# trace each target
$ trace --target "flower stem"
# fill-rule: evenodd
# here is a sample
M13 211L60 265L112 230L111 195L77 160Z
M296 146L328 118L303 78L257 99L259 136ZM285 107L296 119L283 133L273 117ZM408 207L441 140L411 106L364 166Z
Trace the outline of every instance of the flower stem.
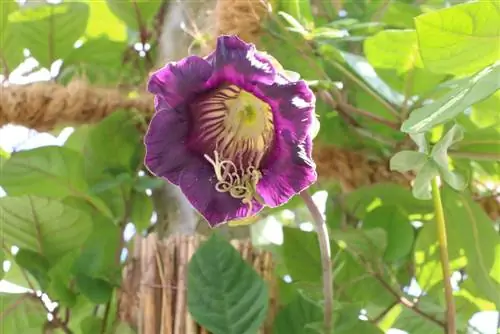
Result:
M432 194L434 205L440 253L440 257L443 275L446 304L446 326L447 334L456 334L455 312L455 308L451 283L451 272L449 264L447 240L446 225L440 191L437 176L431 182L432 190Z
M327 227L321 213L314 202L311 196L307 191L303 191L300 195L305 203L312 216L315 225L319 243L323 276L323 291L325 300L324 305L324 329L327 334L332 333L333 297L333 280L330 244Z

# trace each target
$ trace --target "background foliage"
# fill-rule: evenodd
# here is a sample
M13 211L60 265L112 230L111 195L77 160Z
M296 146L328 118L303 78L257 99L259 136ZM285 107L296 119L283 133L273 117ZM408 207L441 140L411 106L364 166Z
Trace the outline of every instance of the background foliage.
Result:
M443 184L443 193L460 333L478 333L468 321L478 311L498 310L500 303L500 247L497 221L493 221L474 199L495 194L500 174L500 62L500 5L494 1L469 2L436 0L346 1L287 0L274 2L273 13L266 21L259 46L277 58L285 68L300 73L317 93L317 112L321 126L315 143L360 151L374 161L391 160L392 170L415 173L412 190L395 183L373 184L345 193L335 179L323 178L313 187L321 201L331 236L335 295L335 333L383 333L394 327L413 334L441 333L444 316L443 289L429 185L430 178L440 174ZM43 328L65 333L126 333L133 330L106 315L115 302L121 268L132 246L124 229L144 234L154 231L155 213L150 191L164 184L148 174L143 165L142 117L132 110L121 110L95 125L78 126L63 146L51 146L1 154L0 185L8 195L0 198L0 263L5 261L0 277L37 293L0 293L0 316L3 333L40 333ZM139 94L157 53L161 9L167 4L157 1L80 1L22 6L12 0L0 2L0 68L6 81L22 61L36 59L36 69L49 69L53 81L65 83L76 77L85 76L92 84L119 87ZM274 252L280 289L280 311L274 323L274 333L322 333L321 264L316 236L311 231L310 217L297 198L280 208L265 211L251 230L254 243ZM189 267L189 308L195 319L215 333L253 333L262 323L267 307L267 286L222 237L213 237L197 251ZM48 297L58 305L41 302ZM219 302L233 299L232 306Z

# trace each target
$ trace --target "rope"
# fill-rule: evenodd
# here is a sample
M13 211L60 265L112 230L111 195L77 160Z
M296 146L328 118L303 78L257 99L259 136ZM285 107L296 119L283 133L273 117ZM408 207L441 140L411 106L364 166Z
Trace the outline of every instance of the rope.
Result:
M142 95L137 98L128 98L122 93L117 90L92 87L83 80L74 80L66 86L54 83L37 83L21 86L12 86L2 87L0 94L0 126L11 124L20 125L40 131L49 131L60 125L78 125L98 122L114 111L120 109L136 109L142 113L149 115L153 113L153 98L148 95Z

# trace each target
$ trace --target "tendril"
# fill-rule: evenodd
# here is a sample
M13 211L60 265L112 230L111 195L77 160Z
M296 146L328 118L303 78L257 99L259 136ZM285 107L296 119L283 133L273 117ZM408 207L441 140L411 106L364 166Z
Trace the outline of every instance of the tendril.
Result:
M213 167L217 181L215 185L216 190L223 193L227 192L234 198L241 199L243 204L248 205L248 211L247 216L250 216L252 211L252 200L255 199L264 205L263 200L257 193L257 185L262 177L262 173L254 166L250 166L245 169L241 167L240 169L231 161L220 158L218 152L214 150L214 159L213 159L205 153L204 157Z

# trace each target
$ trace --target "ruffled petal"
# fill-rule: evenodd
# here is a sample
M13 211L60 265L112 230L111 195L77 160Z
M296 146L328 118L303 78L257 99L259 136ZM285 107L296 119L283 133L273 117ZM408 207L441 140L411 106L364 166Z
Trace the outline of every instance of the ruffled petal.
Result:
M183 103L195 94L204 90L207 80L212 76L213 68L209 62L202 58L195 56L189 56L177 62L171 62L161 69L153 73L148 83L148 91L163 97L164 101L174 108L178 105Z
M302 141L295 139L293 134L287 130L283 130L277 137L277 142L273 152L268 158L268 164L267 168L263 170L263 177L257 186L258 192L268 206L273 207L279 206L287 202L290 198L304 190L314 183L317 179L316 167L311 158L312 142L311 137L307 137Z
M293 82L289 81L285 83L275 83L271 85L267 85L259 84L254 92L256 96L271 105L273 110L275 126L279 129L286 130L292 134L295 139L300 140L304 139L310 133L314 115L315 103L315 96L303 80Z
M144 141L146 147L145 164L148 169L154 174L160 177L163 177L175 184L179 183L179 176L183 169L192 164L197 157L190 152L185 145L189 129L189 119L186 111L181 104L177 108L173 108L160 96L155 96L155 108L157 111L151 121L147 132L145 136Z
M276 72L270 60L257 52L254 45L246 43L236 36L220 36L217 41L216 50L205 59L213 64L215 69L215 73L211 80L211 86L225 81L237 85L246 90L250 90L257 83L273 84Z
M235 199L228 194L219 192L215 189L214 174L212 167L205 161L199 160L197 165L193 165L183 171L181 176L179 185L181 190L193 206L207 221L211 227L215 227L228 221L247 217L249 206L242 203L240 199ZM253 201L251 215L254 215L262 210L263 206L256 201Z

